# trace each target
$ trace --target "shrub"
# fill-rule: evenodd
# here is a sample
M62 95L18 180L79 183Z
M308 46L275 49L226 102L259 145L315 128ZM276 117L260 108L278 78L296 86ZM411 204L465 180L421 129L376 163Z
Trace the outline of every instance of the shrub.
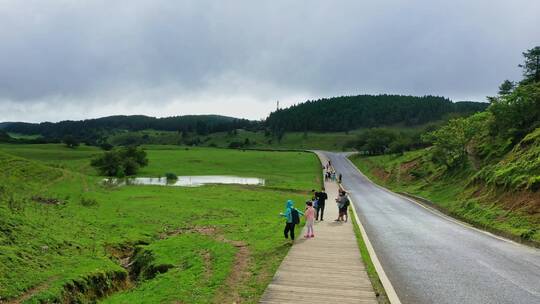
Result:
M520 235L521 239L526 240L532 240L534 236L537 232L537 230L535 227L524 232Z
M74 136L70 135L66 135L62 140L62 141L67 147L71 148L75 148L79 146L80 144L80 143Z
M106 142L99 145L99 146L102 150L107 151L109 151L113 149L115 147L111 144Z
M241 148L243 147L243 143L238 141L233 141L229 143L228 147L232 149L236 149Z
M89 198L83 198L85 197L81 198L80 203L82 206L89 207L94 206L98 204L97 200Z
M122 177L136 174L139 168L147 165L148 161L147 156L145 151L136 147L125 147L118 150L114 150L105 152L91 161L91 165L97 169L101 175L110 176Z
M167 180L177 180L178 178L176 174L172 173L166 173L165 176Z

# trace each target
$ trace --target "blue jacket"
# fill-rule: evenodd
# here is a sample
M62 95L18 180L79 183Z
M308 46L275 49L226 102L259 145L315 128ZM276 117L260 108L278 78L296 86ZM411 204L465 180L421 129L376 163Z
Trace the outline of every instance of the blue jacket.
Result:
M304 213L299 210L295 208L294 208L293 204L294 204L292 200L288 200L286 204L286 208L284 213L282 213L279 215L286 217L286 221L287 223L291 223L293 222L292 217L292 209L295 209L299 214L299 216L302 216Z

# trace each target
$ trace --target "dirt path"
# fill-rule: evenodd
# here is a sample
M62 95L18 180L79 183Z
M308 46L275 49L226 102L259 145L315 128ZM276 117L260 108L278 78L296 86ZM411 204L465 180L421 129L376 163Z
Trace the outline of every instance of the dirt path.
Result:
M225 283L218 291L213 299L213 303L241 303L240 291L240 287L244 285L245 282L247 282L251 275L249 271L250 260L250 252L247 246L241 242L234 242L233 240L232 244L239 249L238 250L235 256L234 264L230 274Z

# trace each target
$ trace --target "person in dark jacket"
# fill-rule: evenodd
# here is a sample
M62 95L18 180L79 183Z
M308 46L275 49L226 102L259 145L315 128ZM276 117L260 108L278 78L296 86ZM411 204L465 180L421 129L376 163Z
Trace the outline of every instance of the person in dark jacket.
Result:
M315 218L318 222L319 218L319 214L320 216L320 220L323 221L325 205L325 201L329 198L328 197L324 190L319 191L321 192L317 192L314 190L312 190L317 201L316 216Z

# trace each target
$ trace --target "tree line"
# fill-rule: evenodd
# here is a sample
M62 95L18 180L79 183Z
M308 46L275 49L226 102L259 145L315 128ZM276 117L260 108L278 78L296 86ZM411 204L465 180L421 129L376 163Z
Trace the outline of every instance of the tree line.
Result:
M369 95L347 96L328 98L310 101L272 112L266 120L266 126L276 135L289 131L316 131L321 132L344 131L362 128L370 128L400 124L407 126L420 125L439 120L452 115L468 115L485 109L488 105L487 103L471 102L453 102L447 98L436 96L423 96L385 95Z
M195 133L199 135L204 135L217 132L223 132L238 129L254 130L260 128L260 122L217 115L193 115L158 118L139 115L133 115L131 116L112 116L94 119L75 121L68 120L55 123L50 122L36 123L32 123L16 122L3 125L2 129L6 132L25 134L40 134L46 142L73 141L73 139L83 142L90 145L99 145L105 143L108 136L111 130L118 130L137 131L151 129L165 131L176 131L182 133Z

